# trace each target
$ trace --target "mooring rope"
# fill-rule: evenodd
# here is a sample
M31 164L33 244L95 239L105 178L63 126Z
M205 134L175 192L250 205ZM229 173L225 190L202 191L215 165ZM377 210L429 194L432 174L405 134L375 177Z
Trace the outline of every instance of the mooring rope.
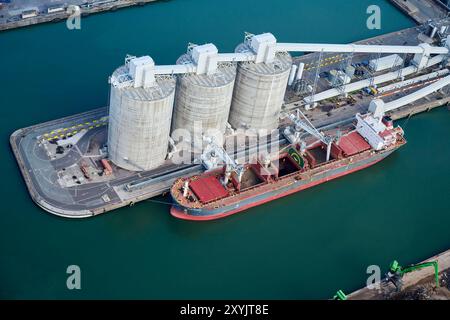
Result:
M406 129L409 123L409 121L413 114L411 113L410 113L407 118L401 126L404 131L406 132Z
M173 205L173 203L171 202L156 200L151 199L147 199L146 201L151 202L162 204L169 205Z

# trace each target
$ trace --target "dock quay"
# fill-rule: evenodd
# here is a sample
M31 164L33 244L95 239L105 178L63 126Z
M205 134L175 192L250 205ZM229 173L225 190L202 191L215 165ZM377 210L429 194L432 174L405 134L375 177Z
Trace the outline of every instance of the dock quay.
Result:
M108 140L108 129L111 119L111 108L104 107L83 113L17 130L10 136L10 143L32 199L42 208L50 213L69 218L81 218L94 216L118 208L131 205L153 197L166 194L176 179L204 172L202 163L176 164L169 159L158 167L148 170L132 171L116 165L111 161L103 167L108 154L104 150ZM357 113L366 113L371 101L380 97L386 104L412 93L417 90L442 79L449 73L447 60L433 67L417 70L409 68L412 79L402 78L401 69L395 71L397 76L378 85L379 93L365 93L361 88L352 92L346 92L345 86L330 89L330 83L324 76L316 77L322 73L330 73L334 70L343 68L344 63L348 64L349 59L355 64L366 64L375 57L373 53L338 54L330 52L321 54L311 53L292 59L295 65L303 64L305 66L302 80L307 84L316 84L317 89L314 93L314 107L308 109L307 92L294 90L292 85L286 91L281 113L287 113L301 107L312 124L320 130L334 130L348 125ZM354 43L363 45L396 46L416 46L426 40L432 44L437 41L424 35L424 26L418 26ZM394 120L411 116L450 103L450 98L447 91L443 88L404 106L386 112ZM245 144L232 153L236 159L240 160L256 152L258 145L252 144ZM287 125L282 118L278 132L265 142L268 148L287 143L280 132ZM161 92L170 102L171 77L165 77L166 85ZM319 97L330 90L339 90L340 94L319 101ZM438 26L450 26L450 18L440 20ZM381 73L371 75L373 83ZM246 54L240 54L240 58L247 58ZM358 77L357 82L367 81ZM118 76L124 69L118 68ZM230 133L228 137L234 139L234 134ZM181 68L189 68L185 63Z
M419 263L421 264L432 261L437 261L439 277L440 287L436 288L434 277L434 272L433 268L424 268L404 275L402 280L403 284L401 291L397 290L393 284L385 279L378 283L377 288L370 289L365 287L349 294L347 297L350 300L382 300L421 299L448 300L450 297L450 250L448 250L423 261Z
M323 112L335 101L323 101L320 107L310 110L305 111L305 115L314 120L316 125L326 125L335 119L335 122L341 120L345 114L348 119L358 112L366 112L368 104L373 97L369 96L354 95L350 94L350 98L353 97L356 99L343 100L343 104L337 109L333 108L331 111ZM367 39L355 42L354 44L369 45L381 45L385 44L394 45L417 45L423 40L422 33L425 29L425 25L409 28ZM419 100L409 105L391 112L388 114L394 120L409 117L415 114L430 110L434 108L448 104L450 102L450 98L443 90L434 94ZM305 76L306 82L312 84L316 73L318 54L311 53L306 55L294 58L294 63L298 64L304 63L306 69L310 65L310 72L305 72ZM325 54L322 58L323 62L320 67L320 72L328 72L336 68L343 68L346 59L345 55ZM295 94L292 89L288 89L286 95L284 107L287 110L294 109L302 105L299 95ZM317 83L318 91L323 90L329 85L326 79L319 78ZM369 57L363 54L351 56L353 62L361 62ZM450 18L439 20L437 26L450 24ZM397 92L384 97L387 101L399 96ZM409 93L406 89L402 94Z
M409 16L412 19L418 24L424 24L429 20L440 19L444 18L448 16L448 9L443 3L438 0L390 0L390 2L405 14Z
M24 27L42 23L57 22L68 19L68 18L75 13L67 9L70 7L62 6L61 5L60 10L48 11L37 10L29 17L18 15L12 16L4 22L0 22L0 31ZM89 3L80 1L79 9L82 17L88 16L93 14L116 10L127 7L144 5L148 3L152 3L159 0L107 0L105 1L97 1Z

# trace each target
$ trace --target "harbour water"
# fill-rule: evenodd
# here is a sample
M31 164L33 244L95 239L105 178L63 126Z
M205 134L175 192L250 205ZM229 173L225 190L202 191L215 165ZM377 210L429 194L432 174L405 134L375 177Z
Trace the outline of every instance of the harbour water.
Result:
M173 63L186 49L187 43L213 42L224 51L231 51L243 38L244 31L256 33L271 31L282 41L323 42L350 42L413 26L412 22L386 1L362 0L329 1L261 0L170 0L150 5L82 18L80 30L68 31L64 22L37 26L0 33L0 121L2 182L1 187L2 205L0 212L0 298L153 298L157 299L184 298L237 298L276 299L329 298L340 288L348 292L365 285L367 265L379 264L385 271L391 260L397 259L404 264L420 261L450 247L450 204L448 200L450 175L450 111L445 107L398 122L405 128L408 144L390 157L373 167L225 219L206 223L187 222L171 218L166 204L148 201L90 219L72 220L55 217L43 211L32 202L8 145L9 136L15 129L104 106L108 103L107 77L123 60L125 54L150 55L160 64ZM382 15L382 30L368 30L366 8L372 4L379 4ZM81 290L68 290L66 269L70 264L81 267ZM164 203L169 198L157 198Z

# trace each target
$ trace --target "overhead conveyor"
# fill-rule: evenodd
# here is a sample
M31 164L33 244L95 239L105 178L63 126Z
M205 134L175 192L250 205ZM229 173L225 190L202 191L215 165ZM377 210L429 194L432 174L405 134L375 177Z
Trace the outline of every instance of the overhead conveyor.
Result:
M158 75L167 74L179 74L194 73L197 71L197 67L195 64L191 63L189 64L169 65L155 66L154 70L154 74L160 74Z
M439 47L423 43L416 46L378 45L336 44L292 43L278 43L274 35L270 33L255 35L247 34L244 43L246 49L235 53L219 53L217 47L212 43L197 46L191 44L188 49L188 53L190 60L183 64L167 65L156 66L150 57L146 56L146 59L136 58L137 59L142 59L143 63L138 64L134 72L130 72L130 77L140 85L151 86L155 80L155 75L188 74L188 73L205 74L212 74L216 72L218 64L225 62L237 62L272 63L279 52L316 52L355 53L400 54L414 54L414 64L420 69L426 67L430 58L434 55L449 55L450 40L448 39L445 46Z
M441 89L449 85L450 85L450 76L447 76L437 81L432 84L403 97L391 102L384 104L384 112L390 111L407 105L412 103L425 97L436 92Z
M301 52L322 52L327 53L331 52L336 53L370 53L393 54L420 54L427 50L431 54L446 54L450 51L445 47L435 47L429 46L429 50L426 46L407 46L385 45L366 45L344 44L324 44L302 43L276 43L276 51Z
M447 76L423 88L412 93L390 102L386 103L381 99L376 99L372 100L369 106L369 111L373 113L376 117L381 118L386 112L394 110L405 106L423 98L438 91L447 86L450 85L450 76Z
M244 52L240 53L224 53L218 54L216 58L218 62L237 62L254 61L256 56L254 53L248 52Z
M432 55L449 53L449 40L447 39L446 45L442 47L437 47L424 43L414 46L382 45L368 45L346 44L325 44L303 43L277 43L277 39L270 33L252 36L248 41L251 48L256 54L256 63L264 62L269 63L273 60L277 52L314 52L357 53L400 54L413 54L417 55L416 59L428 58Z
M397 71L387 73L377 76L372 79L366 79L348 84L345 86L344 93L348 93L360 90L371 85L376 85L390 81L394 80L399 77L399 73L404 77L413 74L419 70L416 66L412 65ZM318 102L338 96L343 92L335 88L333 88L319 93L312 96L305 97L304 101L307 105L311 105ZM444 61L446 57L443 55L438 55L428 60L428 61L424 68L429 68L438 64Z

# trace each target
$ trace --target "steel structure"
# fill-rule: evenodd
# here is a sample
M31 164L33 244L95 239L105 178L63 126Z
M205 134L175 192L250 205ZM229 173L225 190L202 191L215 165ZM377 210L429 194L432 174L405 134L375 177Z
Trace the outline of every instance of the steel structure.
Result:
M152 80L154 75L169 74L169 75L186 73L211 74L215 72L219 63L224 62L240 62L269 63L273 62L279 52L319 52L326 53L330 52L337 53L355 53L396 54L415 54L414 62L419 69L425 67L429 59L433 55L447 55L449 52L450 36L445 42L445 46L434 46L424 43L414 46L382 45L333 44L295 43L277 43L277 39L271 33L267 33L256 35L246 33L244 42L250 50L238 51L234 53L220 53L208 50L199 50L193 57L193 61L185 64L165 65L154 65L153 60L145 67L148 73L148 79ZM147 84L151 84L150 80Z
M292 143L301 142L300 135L299 134L302 130L313 136L325 144L327 147L326 161L329 161L330 157L331 148L334 138L330 136L326 136L316 128L306 116L298 109L297 109L295 114L292 113L288 115L289 119L293 122L295 126L291 129L289 127L285 129L284 134L287 139ZM308 147L302 142L302 152ZM291 132L293 128L294 132ZM294 139L291 138L293 135Z
M218 168L223 165L225 165L225 173L221 183L226 186L233 172L235 173L240 184L244 170L244 166L237 163L234 158L229 155L222 146L218 144L215 138L211 136L203 136L203 139L206 143L206 147L200 157L203 165L207 170L213 170Z
M360 90L371 85L376 85L390 81L395 80L398 76L399 72L401 72L402 78L415 73L419 70L416 66L412 65L394 72L391 72L377 76L372 79L367 79L356 82L352 82L345 87L345 92L349 93L355 91ZM308 105L334 97L339 95L342 93L337 89L333 88L328 90L323 91L315 95L314 97L310 96L304 98L304 103ZM436 65L443 62L446 57L445 55L437 55L429 60L424 68L428 68Z
M388 103L384 103L384 112L390 111L404 106L414 102L436 92L441 89L449 85L450 85L450 76L447 76L428 86L423 88L403 97Z
M288 52L320 52L319 64L324 52L348 53L350 57L355 53L374 53L379 56L386 53L413 54L412 66L365 80L347 84L341 88L328 90L317 94L315 90L317 79L316 75L312 96L303 99L307 105L313 105L318 101L349 92L355 91L370 85L381 83L396 79L399 75L403 77L447 60L449 52L450 36L438 47L433 47L428 44L413 46L363 45L347 44L277 43L277 40L270 32L258 35L246 34L244 42L237 48L235 53L220 53L212 43L200 46L189 44L187 58L175 65L157 66L150 56L139 57L127 56L125 60L125 66L118 69L110 78L111 87L110 108L110 123L108 136L109 156L114 163L129 170L147 170L159 166L164 160L167 154L173 107L175 86L174 75L194 74L199 79L217 79L223 66L231 70L238 63L237 73L228 121L235 128L244 123L255 129L276 129L292 64L292 60ZM195 114L207 109L209 102L200 101L207 95L207 85L192 91L188 85L183 92L188 99L181 99L181 113L192 107L186 102L195 96L200 102L194 103ZM396 108L399 104L407 104L447 85L450 79L447 77L424 89L384 106L386 111ZM218 104L219 108L225 110L216 126L223 128L232 89L223 91L217 90L217 96L212 97L212 101L218 98L225 102ZM233 73L226 82L230 89L234 80Z

